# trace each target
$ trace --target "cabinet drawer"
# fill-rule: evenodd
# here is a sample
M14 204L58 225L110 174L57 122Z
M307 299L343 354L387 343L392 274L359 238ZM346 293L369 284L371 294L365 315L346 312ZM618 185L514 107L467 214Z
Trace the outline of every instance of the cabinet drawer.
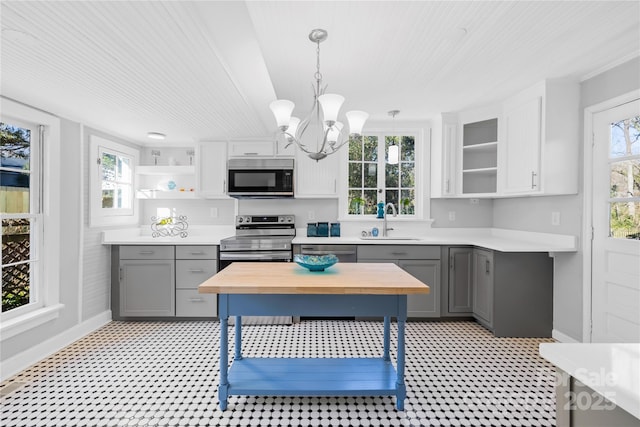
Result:
M133 245L127 245L125 246L120 246L120 252L119 259L174 259L174 246L148 245L149 246Z
M433 260L440 259L440 246L424 246L402 245L360 245L358 248L358 259L398 259L428 259Z
M217 273L217 260L176 260L176 288L180 289L191 288L196 288L203 282Z
M214 245L195 245L193 246L176 246L176 259L206 259L210 260L213 259L217 259L218 246Z
M217 316L217 294L200 294L197 289L180 289L176 291L176 317L213 317Z

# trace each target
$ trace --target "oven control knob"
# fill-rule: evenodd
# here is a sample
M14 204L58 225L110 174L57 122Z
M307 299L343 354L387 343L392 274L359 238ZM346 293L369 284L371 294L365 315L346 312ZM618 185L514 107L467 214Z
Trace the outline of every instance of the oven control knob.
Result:
M287 222L290 223L293 221L292 217L287 217Z
M245 217L245 222L250 223L251 221L251 217Z
M238 220L239 223L242 223L244 221L243 217L239 217Z

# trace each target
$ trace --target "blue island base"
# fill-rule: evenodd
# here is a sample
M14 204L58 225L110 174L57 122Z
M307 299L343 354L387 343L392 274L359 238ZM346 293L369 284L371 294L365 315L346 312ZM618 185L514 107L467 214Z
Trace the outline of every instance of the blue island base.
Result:
M228 386L220 385L220 395L295 396L397 396L397 403L404 401L404 384L401 388L396 384L397 375L392 363L381 358L243 358L233 362L228 374Z

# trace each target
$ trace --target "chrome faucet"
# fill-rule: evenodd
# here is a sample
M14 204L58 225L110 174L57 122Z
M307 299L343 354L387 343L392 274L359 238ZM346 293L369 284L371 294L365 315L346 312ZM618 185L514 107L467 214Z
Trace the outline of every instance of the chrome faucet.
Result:
M393 228L388 228L387 223L387 215L388 207L391 207L393 216L397 216L397 212L395 206L391 203L387 203L385 207L384 208L383 225L382 234L383 237L387 237L388 233L388 231L393 230Z

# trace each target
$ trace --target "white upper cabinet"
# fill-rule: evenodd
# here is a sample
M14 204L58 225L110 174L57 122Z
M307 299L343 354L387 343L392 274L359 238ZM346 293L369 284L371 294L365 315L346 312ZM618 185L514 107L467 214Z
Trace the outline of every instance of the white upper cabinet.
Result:
M337 153L330 155L322 160L316 161L308 157L308 154L299 149L297 152L295 168L296 170L296 178L295 197L304 198L317 198L338 197L337 184L338 186L339 159L344 153ZM341 150L347 151L349 147L345 146Z
M576 81L563 79L544 80L504 101L504 140L499 149L499 173L503 196L573 194L577 193L578 179L579 115L579 86Z
M498 148L500 144L500 124L502 119L500 106L490 106L485 108L467 111L459 113L458 138L458 145L456 162L457 178L455 191L457 196L478 198L483 197L496 197L499 191L498 184Z
M478 109L444 114L432 124L431 197L459 197L490 198L547 195L576 194L578 185L579 111L579 86L576 81L564 79L548 79L520 92L501 103Z
M540 162L541 140L540 130L541 116L541 97L536 97L505 110L504 118L505 128L505 143L503 148L504 158L502 170L504 181L503 189L505 193L531 193L538 192L540 187Z
M202 198L224 198L229 197L226 195L227 145L227 141L208 141L197 144L196 157L197 162L196 169L196 175L197 179L196 188L198 196Z
M498 118L492 118L483 121L465 123L462 127L463 136L462 141L462 195L480 195L497 193L497 176Z
M229 141L229 150L228 157L274 157L294 157L296 153L295 148L295 144L291 144L287 146L287 142L282 138L275 139L271 137L267 137L255 140L235 140Z
M431 129L431 196L436 198L439 197L452 197L456 195L456 176L457 130L458 122L457 115L453 113L443 113L438 118L433 121Z
M274 143L272 139L264 138L266 139L254 140L236 140L229 141L229 157L243 157L266 156L274 156Z

